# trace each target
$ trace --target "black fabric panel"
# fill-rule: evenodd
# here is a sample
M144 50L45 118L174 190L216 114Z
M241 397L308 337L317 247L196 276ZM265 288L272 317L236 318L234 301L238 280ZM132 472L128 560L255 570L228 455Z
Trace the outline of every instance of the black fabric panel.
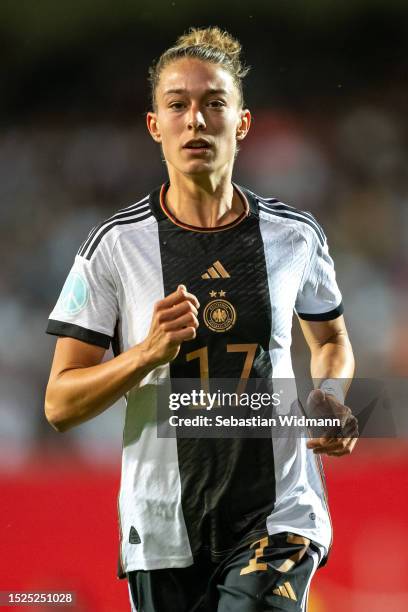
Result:
M111 341L111 337L102 333L87 329L83 327L70 323L63 322L51 319L50 318L46 329L46 333L59 336L70 337L95 345L108 349Z
M159 232L165 296L174 291L182 283L200 300L199 328L195 339L182 344L179 356L169 365L174 387L176 378L199 378L199 359L186 360L187 353L206 347L208 351L210 384L213 378L240 378L246 353L227 352L227 345L246 344L258 344L249 378L266 378L271 376L271 365L268 351L271 331L271 309L263 244L258 220L252 213L237 226L226 231L203 233L182 229L164 217L160 209L157 191L151 201L159 226ZM179 439L177 442L183 512L193 554L204 549L211 549L213 560L219 560L224 554L249 534L265 527L266 517L274 508L275 491L273 446L270 439ZM223 332L215 332L204 323L203 314L205 307L214 298L209 292L225 292L223 298L232 304L236 312L236 322L232 328ZM226 278L202 279L202 275L218 260L230 275Z
M343 303L340 303L336 308L328 312L324 313L311 314L303 313L297 313L299 317L304 320L313 321L323 321L332 320L337 318L343 314L344 310Z

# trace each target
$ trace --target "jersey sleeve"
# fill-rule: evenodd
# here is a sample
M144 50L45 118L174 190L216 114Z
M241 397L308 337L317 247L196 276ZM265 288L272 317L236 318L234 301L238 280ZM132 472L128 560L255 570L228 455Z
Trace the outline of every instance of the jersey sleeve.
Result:
M109 253L100 248L95 251L90 259L77 255L56 304L49 317L46 332L50 334L75 338L104 348L108 348L113 337L118 316L118 304L116 284L109 265Z
M342 296L337 284L333 260L330 255L326 238L322 232L320 237L313 232L313 239L309 245L309 260L298 292L295 306L295 310L297 314L301 319L313 321L322 321L335 319L340 316L343 312Z

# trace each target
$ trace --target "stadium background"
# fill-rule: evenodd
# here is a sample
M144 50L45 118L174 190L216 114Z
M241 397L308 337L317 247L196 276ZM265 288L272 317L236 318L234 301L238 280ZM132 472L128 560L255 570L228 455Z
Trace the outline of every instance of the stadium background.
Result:
M408 370L407 326L408 252L407 98L408 6L395 0L357 0L346 2L323 0L235 3L231 0L200 3L181 1L57 1L3 1L0 6L1 93L0 176L1 293L0 310L0 517L0 590L76 590L78 612L121 612L128 609L126 583L115 579L117 543L116 502L119 478L123 405L118 405L88 424L60 436L43 419L43 398L55 340L44 334L45 325L77 249L94 223L141 197L165 177L159 152L144 128L144 113L148 110L147 67L187 26L218 24L240 38L252 69L246 84L246 102L255 115L252 130L238 157L234 179L256 190L313 212L326 229L345 303L347 321L356 354L359 377L405 376ZM314 581L309 612L408 610L407 447L405 439L361 441L352 457L325 460L335 537L331 560ZM308 356L295 324L294 356L297 370L307 366Z

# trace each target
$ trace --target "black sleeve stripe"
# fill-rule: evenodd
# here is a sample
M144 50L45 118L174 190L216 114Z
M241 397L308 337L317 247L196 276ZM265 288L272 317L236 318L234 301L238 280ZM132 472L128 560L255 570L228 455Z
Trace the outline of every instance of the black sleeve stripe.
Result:
M77 253L89 261L104 235L114 227L119 225L136 223L147 219L153 216L150 211L146 211L144 214L140 213L136 216L125 220L117 221L112 222L112 223L100 228L98 232L94 237L88 244L83 246L81 253Z
M82 255L84 250L86 250L87 246L91 243L93 238L98 231L98 230L107 225L112 223L116 220L124 218L128 218L135 215L136 212L141 212L139 208L148 208L148 202L142 206L139 206L137 210L131 210L123 212L118 213L109 218L93 228L87 238L85 242L81 247L78 252L79 255Z
M299 220L309 224L314 228L319 237L319 239L322 245L326 242L326 237L323 229L312 214L306 211L300 210L274 199L268 198L258 198L259 204L267 207L269 212L276 211L277 216L281 212L286 212L295 215Z
M272 209L265 208L260 202L260 210L264 211L271 215L279 217L286 218L301 222L306 224L312 228L315 232L321 245L323 246L325 241L325 237L320 231L317 227L316 224L309 219L305 217L300 216L299 214L286 212L276 211Z
M122 218L130 215L136 212L139 212L141 208L149 207L148 199L148 195L146 197L139 201L125 208L121 209L115 214L100 223L93 228L84 242L81 246L78 252L78 255L82 255L84 250L89 244L96 233L100 228L118 218Z
M59 336L70 337L95 345L108 349L111 341L111 337L100 332L88 329L75 324L63 322L51 319L49 318L46 333Z
M281 210L291 212L300 216L308 218L314 223L321 233L324 239L326 238L324 231L321 225L317 221L315 217L310 213L306 211L299 210L293 207L280 203L272 205L275 210Z
M304 320L313 321L323 321L332 320L337 318L343 314L344 310L343 304L341 302L336 308L328 312L322 313L313 314L301 313L297 313L299 317Z
M275 198L260 198L261 200L269 205L273 206L273 208L295 212L299 214L307 217L314 221L316 225L320 228L321 231L324 235L324 231L322 227L318 222L314 215L308 211L298 209L295 207L283 203Z
M86 241L81 246L77 254L84 257L86 252L93 243L98 245L102 236L106 233L106 229L110 229L116 225L124 222L119 220L123 218L129 223L144 219L150 214L149 209L145 211L140 211L134 212L124 213L120 213L108 220L95 227L91 232ZM86 256L87 260L91 258ZM101 234L102 227L104 230Z

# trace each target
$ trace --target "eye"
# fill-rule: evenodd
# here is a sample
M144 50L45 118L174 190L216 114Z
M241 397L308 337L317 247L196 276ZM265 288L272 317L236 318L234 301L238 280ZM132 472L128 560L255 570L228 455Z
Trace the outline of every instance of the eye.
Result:
M210 100L209 102L209 106L212 108L221 108L225 106L225 102L217 99L218 100Z
M176 101L169 104L169 107L174 110L180 110L184 107L184 103L180 101Z

